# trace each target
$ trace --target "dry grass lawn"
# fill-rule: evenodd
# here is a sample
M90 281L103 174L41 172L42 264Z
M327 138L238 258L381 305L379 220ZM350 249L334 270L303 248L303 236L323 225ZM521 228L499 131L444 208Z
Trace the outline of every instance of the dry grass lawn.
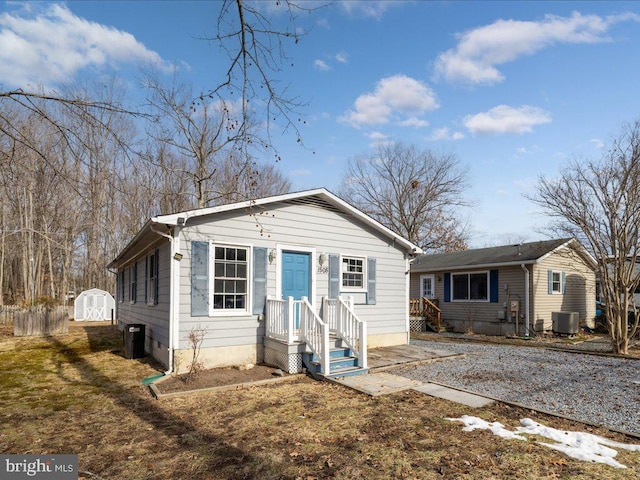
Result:
M579 462L535 443L500 439L487 431L463 432L459 423L444 419L470 414L514 428L520 418L529 417L555 428L593 432L622 442L636 443L640 440L500 404L476 410L413 392L371 398L342 387L305 378L268 386L187 396L157 401L139 381L158 372L158 367L150 361L128 360L113 351L119 349L119 334L109 326L72 324L68 336L36 339L14 339L5 331L0 334L0 453L77 453L82 478L123 479L370 479L374 478L407 479L509 479L593 478L606 479L637 479L640 471L640 453L619 452L618 460L630 468L622 470L602 465Z

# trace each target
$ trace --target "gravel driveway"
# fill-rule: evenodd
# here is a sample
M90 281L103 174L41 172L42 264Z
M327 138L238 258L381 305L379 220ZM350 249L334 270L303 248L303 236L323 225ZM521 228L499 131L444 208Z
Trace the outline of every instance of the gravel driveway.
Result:
M413 340L412 344L431 349L446 350L467 355L463 358L455 358L434 363L394 370L395 374L422 381L431 381L500 399L564 415L583 421L630 432L640 434L640 360L614 358L565 352L541 348Z

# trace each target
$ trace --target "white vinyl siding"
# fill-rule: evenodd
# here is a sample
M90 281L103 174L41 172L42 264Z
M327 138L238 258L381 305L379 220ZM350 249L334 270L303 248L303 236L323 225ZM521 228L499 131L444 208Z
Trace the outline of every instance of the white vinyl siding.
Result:
M147 347L157 348L161 345L168 348L169 342L169 300L170 264L169 260L170 252L170 245L166 240L160 239L150 248L141 253L137 258L140 282L136 282L136 298L141 300L134 303L127 302L119 303L117 310L117 319L120 324L140 323L146 326L145 333L150 342ZM145 274L145 262L149 254L155 255L157 251L158 260L157 279L158 302L154 305L149 305L143 301L146 281ZM125 271L133 264L125 266L118 274L118 278L127 278ZM122 289L123 295L126 290L124 283Z
M355 310L358 316L367 323L369 336L407 332L406 263L404 251L394 246L387 238L348 215L315 205L278 203L268 206L264 215L259 216L261 228L257 228L254 216L257 212L235 211L207 217L191 218L181 232L182 253L186 256L180 263L180 349L188 348L188 332L193 328L206 326L207 332L202 348L262 344L264 333L264 320L252 312L252 299L248 301L249 309L246 315L235 316L191 317L191 242L215 240L216 244L233 245L251 245L273 253L282 245L316 250L315 262L318 266L318 257L324 254L327 259L331 256L363 258L363 293L353 292L354 296L365 296L368 289L375 288L375 304L357 304ZM323 297L329 296L329 274L327 268L316 268L315 285L311 285L311 290L316 292L313 304L319 308ZM272 260L266 262L266 281L262 291L275 296L277 271L282 267L274 254ZM376 272L376 279L368 279L369 262ZM250 270L248 286L252 289L254 278ZM358 246L357 252L352 251L354 244Z

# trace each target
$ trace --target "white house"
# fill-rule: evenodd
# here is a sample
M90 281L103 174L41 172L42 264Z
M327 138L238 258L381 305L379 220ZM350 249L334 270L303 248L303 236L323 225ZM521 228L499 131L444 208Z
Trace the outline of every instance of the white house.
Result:
M272 197L151 218L108 267L117 275L117 317L120 324L145 323L146 350L172 371L185 369L193 352L189 339L190 332L202 332L204 336L199 360L209 367L265 362L291 373L302 371L303 361L315 360L320 373L327 374L335 368L329 364L331 347L342 346L353 360L356 369L366 369L366 348L405 344L409 342L409 261L422 250L325 189L315 189Z

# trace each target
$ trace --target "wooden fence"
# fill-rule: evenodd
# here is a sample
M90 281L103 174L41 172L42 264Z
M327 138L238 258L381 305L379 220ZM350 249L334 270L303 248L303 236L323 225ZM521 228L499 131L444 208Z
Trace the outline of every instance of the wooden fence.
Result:
M13 312L13 316L14 336L40 336L62 334L68 333L69 323L68 310L64 307L56 307L52 310L46 309L22 310Z
M0 308L0 324L8 325L12 325L14 321L14 314L21 311L25 311L25 307L18 305L2 305Z

